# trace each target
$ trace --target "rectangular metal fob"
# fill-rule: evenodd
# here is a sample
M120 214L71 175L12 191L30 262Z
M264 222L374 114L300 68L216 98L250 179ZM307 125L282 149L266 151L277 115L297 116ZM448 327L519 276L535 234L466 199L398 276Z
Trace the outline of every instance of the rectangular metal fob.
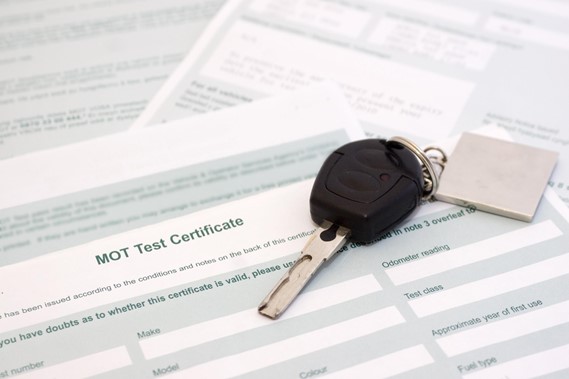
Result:
M478 135L470 133L464 133L450 157L440 178L440 186L435 196L438 200L460 205L472 207L484 211L528 222L532 220L557 160L558 153L516 143Z

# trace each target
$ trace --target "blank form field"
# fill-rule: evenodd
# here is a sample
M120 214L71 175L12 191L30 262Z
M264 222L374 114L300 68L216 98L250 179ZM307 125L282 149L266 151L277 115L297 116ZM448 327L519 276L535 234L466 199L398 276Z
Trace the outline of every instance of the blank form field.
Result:
M417 345L412 347L400 350L360 364L335 372L333 372L325 376L326 379L335 378L339 379L344 378L362 378L369 377L372 372L374 378L384 378L400 374L432 363L435 361L423 345Z
M558 17L569 18L569 4L566 2L555 0L541 0L537 1L533 0L494 0L494 1L507 4L513 7L517 8L521 8L531 12L540 12L551 16Z
M103 351L75 359L23 374L17 376L17 378L23 378L27 379L36 378L45 378L50 377L54 378L73 377L88 377L98 375L117 369L131 365L132 361L125 346L120 346L115 348Z
M495 44L476 39L468 36L459 36L455 34L438 28L399 18L386 16L379 21L367 39L376 45L400 52L404 52L443 63L474 70L484 70L496 50Z
M349 301L381 290L381 286L372 275L367 275L330 286L300 295L284 314L276 321L263 316L259 315L256 309L250 309L215 319L206 321L148 339L140 341L140 346L146 359L158 357L218 339L226 337L263 326L274 325L280 321L312 312Z
M371 12L344 5L340 3L332 3L325 0L316 0L297 2L285 2L281 0L255 0L250 3L249 8L254 11L259 13L268 18L283 19L293 24L299 24L309 28L319 29L329 33L350 38L357 38L362 32L372 17Z
M569 254L565 254L560 256L552 258L497 275L462 285L414 300L407 302L411 307L418 317L423 317L467 304L486 299L523 288L528 287L564 275L569 274Z
M484 30L505 36L519 39L525 41L556 48L567 50L569 49L569 34L546 29L532 25L528 25L522 22L514 21L500 17L493 16L489 18L484 27Z
M465 25L475 25L479 17L478 12L468 10L464 8L444 5L439 2L432 1L412 0L380 0L379 3L387 5L408 11L448 21L453 23Z
M357 338L362 337L405 322L404 318L395 307L391 306L380 310L326 327L237 354L209 361L168 376L170 378L186 378L190 377L201 378L226 378L241 375L292 359L300 357L326 348L344 343Z
M464 379L492 379L515 378L521 379L524 378L532 378L545 375L569 368L569 345L566 345L548 350L506 362L482 371L463 376Z
M563 302L517 316L494 322L446 337L440 338L436 341L447 356L454 356L477 349L523 336L563 324L569 323L569 301Z
M410 282L457 268L498 256L561 236L562 232L552 221L548 220L534 225L529 226L510 232L442 253L426 258L389 269L385 271L394 284L398 285Z

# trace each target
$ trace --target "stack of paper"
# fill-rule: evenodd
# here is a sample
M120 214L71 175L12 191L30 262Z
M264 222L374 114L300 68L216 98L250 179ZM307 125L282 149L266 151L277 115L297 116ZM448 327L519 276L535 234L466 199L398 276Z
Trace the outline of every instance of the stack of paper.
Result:
M100 2L60 0L46 3L4 2L0 18L0 317L0 378L55 377L245 377L249 378L380 377L566 377L569 373L569 208L569 161L566 99L569 86L569 8L564 3L497 0L484 3L425 1L232 0ZM351 242L326 266L277 322L257 314L257 305L294 261L315 228L308 211L308 198L313 178L327 154L344 143L366 137L403 135L421 144L438 141L492 123L494 136L508 132L514 140L560 152L559 163L531 224L443 203L425 204L408 220L369 246Z

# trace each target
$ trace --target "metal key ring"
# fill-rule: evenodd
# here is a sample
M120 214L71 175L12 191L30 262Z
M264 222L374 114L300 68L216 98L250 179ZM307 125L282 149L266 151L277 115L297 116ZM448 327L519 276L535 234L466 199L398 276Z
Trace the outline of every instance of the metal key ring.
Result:
M424 189L423 200L428 200L435 194L439 186L439 177L436 172L433 163L423 150L418 147L415 143L403 137L395 136L388 140L387 143L396 143L406 148L418 158L425 170L423 171L426 176L425 178L427 182L430 182L430 186L426 185ZM437 147L429 147L425 150L436 150L443 156L436 162L443 168L447 158L443 150Z

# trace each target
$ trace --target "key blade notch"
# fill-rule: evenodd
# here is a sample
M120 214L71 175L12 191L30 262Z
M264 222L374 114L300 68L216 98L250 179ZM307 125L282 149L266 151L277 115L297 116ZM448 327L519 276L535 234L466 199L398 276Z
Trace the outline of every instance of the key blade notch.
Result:
M306 263L312 260L312 256L303 254L285 274L269 294L258 307L258 311L262 314L270 318L275 319L279 317L282 312L288 307L291 301L287 301L290 297L292 299L296 296L290 292L295 291L297 287L293 283L302 279L304 273L301 267L305 267ZM302 271L295 272L300 269Z
M300 257L279 281L273 289L265 298L258 307L258 311L269 318L276 319L284 312L313 276L324 262L334 255L345 242L349 236L350 230L345 228L326 222L326 228L319 227L309 240L303 250Z

